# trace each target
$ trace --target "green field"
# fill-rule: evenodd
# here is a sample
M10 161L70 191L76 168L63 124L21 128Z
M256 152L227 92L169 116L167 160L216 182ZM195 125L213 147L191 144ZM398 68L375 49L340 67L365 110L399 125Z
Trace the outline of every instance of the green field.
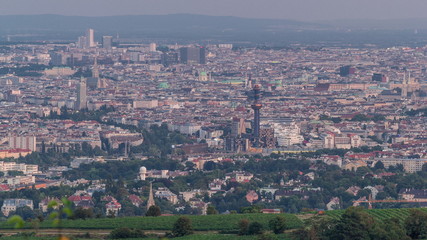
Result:
M172 239L179 240L228 240L232 239L239 240L257 240L259 236L244 236L232 235L210 234L194 234L196 235L191 235L183 237L175 238ZM0 239L5 240L57 240L57 238L55 237L32 237L28 238L20 237L16 237L10 236L12 237L3 237ZM278 238L278 240L289 240L289 239L286 235L282 234L280 235L276 235ZM73 238L73 240L91 240L98 239L100 238L87 239L89 238L81 239L77 238ZM157 240L160 238L141 238L144 240ZM136 239L126 239L129 240L138 240Z
M409 215L410 209L411 208L402 208L398 209L370 209L365 211L368 213L376 219L380 221L391 218L397 218L401 220L403 220ZM330 216L336 219L340 219L338 218L343 214L345 210L334 210L332 211L325 211L326 215ZM416 208L419 210L427 212L427 208Z
M123 227L133 228L145 230L162 230L169 231L172 229L174 222L181 216L163 216L159 217L134 217L112 218L89 219L85 220L67 220L62 222L62 227L66 229L113 229ZM270 220L278 215L273 214L231 214L227 215L188 216L192 221L193 229L196 231L234 231L238 229L238 222L242 219L247 219L250 221L257 221L267 227ZM288 214L279 214L287 218L288 229L294 229L302 226L302 221L297 218L296 215ZM51 221L45 221L40 224L40 228L52 228ZM0 228L5 229L9 229L14 226L1 221ZM31 228L30 224L26 224L26 228Z

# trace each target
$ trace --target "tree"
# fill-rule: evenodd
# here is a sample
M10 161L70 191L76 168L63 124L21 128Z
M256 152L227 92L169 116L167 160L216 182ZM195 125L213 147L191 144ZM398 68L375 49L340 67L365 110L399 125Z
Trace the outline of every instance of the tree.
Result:
M248 230L248 234L251 235L255 235L262 234L264 229L262 224L258 222L253 222L249 224Z
M286 219L282 216L277 216L269 221L269 226L272 231L276 234L278 234L283 233L286 229Z
M373 232L375 226L375 222L373 218L361 208L357 207L350 207L345 211L341 217L339 222L329 236L331 240L360 240L371 239L370 236Z
M241 219L238 224L239 231L239 235L248 235L249 231L248 232L249 226L249 220L245 219Z
M213 205L209 205L207 208L207 215L214 215L218 214L218 212Z
M384 164L380 161L379 161L374 165L374 169L377 170L381 169L385 169Z
M146 237L146 236L142 230L138 229L123 228L120 228L112 230L109 237L113 239L132 238L142 238Z
M392 240L396 239L403 240L408 240L412 239L410 237L406 235L406 232L398 218L392 218L390 219L385 219L383 223L381 224L377 224L376 228L374 230L372 236L371 234L371 239L379 239Z
M153 205L155 206L150 206L150 207L146 213L146 216L149 216L156 217L161 215L161 210L159 206Z
M92 209L89 209L77 208L74 212L72 217L70 218L75 219L82 219L93 218L94 214Z
M29 207L27 206L23 206L25 207L18 207L14 213L12 213L12 215L16 215L21 216L24 220L33 219L37 216L36 215L33 210Z
M193 232L191 220L187 217L180 217L174 224L172 231L173 236L175 237L179 237L192 234Z
M406 218L405 223L404 223L407 234L409 236L413 239L422 239L427 237L427 213L424 212L419 210L413 209L410 210L410 215Z

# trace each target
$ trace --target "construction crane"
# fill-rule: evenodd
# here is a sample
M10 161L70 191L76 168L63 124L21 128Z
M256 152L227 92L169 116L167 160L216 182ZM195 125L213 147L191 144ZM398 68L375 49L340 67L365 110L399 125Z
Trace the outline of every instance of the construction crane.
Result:
M405 199L397 200L393 199L375 200L372 199L372 195L370 193L368 199L369 200L357 200L353 201L353 206L359 206L361 202L362 203L367 203L368 205L368 209L372 209L372 204L375 203L422 203L427 202L427 199Z

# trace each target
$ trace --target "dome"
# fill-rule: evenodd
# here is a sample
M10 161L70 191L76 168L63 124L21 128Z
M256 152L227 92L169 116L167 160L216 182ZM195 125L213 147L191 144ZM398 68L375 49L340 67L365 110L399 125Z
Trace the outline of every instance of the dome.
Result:
M162 89L168 88L169 88L169 87L168 83L164 82L160 82L162 83L158 84L158 88L164 88Z
M146 167L142 166L140 169L140 172L146 172L147 171Z

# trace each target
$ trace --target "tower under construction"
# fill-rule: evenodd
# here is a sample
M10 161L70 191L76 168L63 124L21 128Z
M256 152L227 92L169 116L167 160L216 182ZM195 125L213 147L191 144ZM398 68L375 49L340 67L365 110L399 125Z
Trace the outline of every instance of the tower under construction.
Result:
M258 84L253 85L254 101L251 107L254 111L253 133L253 139L254 147L259 147L260 143L259 139L260 125L260 110L262 107L262 105L259 100L260 98L260 85Z

